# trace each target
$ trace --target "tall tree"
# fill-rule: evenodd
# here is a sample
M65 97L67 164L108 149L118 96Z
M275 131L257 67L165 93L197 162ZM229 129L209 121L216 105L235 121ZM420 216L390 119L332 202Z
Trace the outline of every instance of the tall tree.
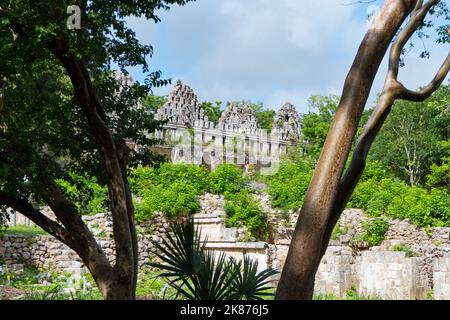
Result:
M246 105L250 107L255 113L259 124L261 129L266 129L269 134L271 133L273 124L276 113L274 110L266 108L261 102L257 102L255 103L249 100L245 100L238 102L238 105L242 107L246 106Z
M431 98L430 101L419 103L404 101L398 101L395 105L383 128L378 136L370 154L370 158L378 161L397 177L403 179L412 186L416 186L425 182L425 178L429 171L430 166L438 161L440 157L439 142L445 139L441 134L444 128L450 126L450 122L445 123L444 108L449 108L444 104L435 104Z
M211 121L216 125L218 124L223 111L222 108L222 102L220 101L216 101L215 104L214 104L210 102L205 102L201 103L201 106L205 112L205 113L208 117L209 121Z
M158 109L160 109L167 101L167 97L163 96L159 96L151 94L149 94L144 98L142 102L143 106L153 113L156 113Z
M320 96L316 95L310 97L308 101L310 112L302 116L302 139L301 143L304 154L314 161L317 161L331 125L339 101L339 97L335 96Z
M135 106L152 85L164 84L159 72L150 73L146 59L153 52L151 46L141 44L126 23L126 17L141 16L158 23L157 10L169 10L172 4L183 5L192 0L122 1L75 1L79 9L81 25L66 23L68 7L73 5L73 0L3 0L0 5L0 78L4 84L0 124L0 203L4 209L10 207L22 213L42 228L77 252L92 274L104 297L108 299L133 299L135 295L138 261L138 248L131 195L127 179L127 168L138 161L149 160L146 152L133 153L130 141L145 146L152 143L145 133L158 126L148 112ZM105 254L83 221L75 206L58 184L57 179L70 179L70 171L79 170L95 175L108 189L109 203L112 217L116 259L114 264L110 263ZM129 80L111 72L111 64L116 64L124 73L127 66L141 66L149 76L145 86L131 84ZM57 219L52 220L41 212L34 203L50 205Z
M368 152L381 127L388 116L395 101L399 99L414 101L423 101L436 91L444 80L450 69L450 53L430 84L417 91L410 90L398 81L398 77L403 49L416 31L423 29L425 16L439 5L446 19L450 19L449 12L445 2L437 0L386 0L379 14L363 40L347 77L335 117L325 143L302 207L276 294L276 299L311 299L313 294L315 275L329 242L333 230L363 172ZM372 113L358 140L349 166L344 175L344 170L348 159L361 117L377 72L383 59L391 44L388 70L384 88L377 106ZM444 26L439 29L440 41L449 42L450 28ZM402 27L409 16L406 26Z

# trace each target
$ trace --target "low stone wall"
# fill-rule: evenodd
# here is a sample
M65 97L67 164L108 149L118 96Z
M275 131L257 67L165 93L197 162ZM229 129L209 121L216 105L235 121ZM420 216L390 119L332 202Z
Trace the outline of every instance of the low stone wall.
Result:
M432 292L436 300L450 300L450 254L445 254L450 248L429 248L429 252L434 252L434 256L416 257L407 258L405 252L394 252L385 247L376 247L366 251L357 251L346 243L342 243L332 240L319 266L315 281L315 292L320 293L333 294L339 297L345 297L348 290L355 287L359 295L377 298L407 300L427 299ZM289 249L288 240L278 244L269 246L269 266L281 271ZM441 258L442 254L446 257Z
M450 299L450 255L435 259L432 268L433 279L432 286L429 285L427 276L423 271L423 266L426 262L423 257L407 258L403 252L375 251L364 251L360 254L355 255L351 247L332 243L325 255L318 270L316 278L316 292L331 293L342 298L352 286L356 286L358 294L365 296L410 300L425 299L432 291L435 299ZM82 273L87 271L79 257L69 248L51 237L28 237L13 235L0 237L0 257L4 264L13 266L20 262L65 272ZM257 261L260 270L270 267L281 271L288 249L288 245L269 245L265 243L241 243L211 242L207 244L207 249L226 254L240 261L245 254ZM151 250L150 237L139 237L140 251L140 267L150 261L149 252ZM98 241L110 260L114 261L114 246L112 240L106 239Z
M355 266L356 286L360 295L372 297L381 297L396 300L413 300L426 299L427 295L430 291L427 280L421 273L422 266L425 263L423 258L406 258L405 252L374 251L366 251L356 258Z
M28 237L16 235L5 235L1 237L0 246L0 255L3 261L7 265L12 265L18 263L24 263L38 267L43 267L60 270L66 272L79 272L84 271L82 262L76 254L72 250L62 243L51 237L44 236L34 237Z
M0 264L11 265L22 263L38 267L44 267L53 270L57 270L62 272L83 273L87 271L82 261L74 251L64 244L50 236L45 236L29 237L18 235L5 235L0 237ZM139 264L141 267L150 261L149 251L151 250L150 236L140 236L138 240L139 242ZM104 251L109 260L113 263L115 259L115 250L114 241L109 239L97 239L98 243Z
M347 291L351 288L355 281L353 272L354 260L352 250L350 247L344 246L330 246L320 264L315 281L315 288L316 292L327 293L332 293L340 297L344 297Z
M254 261L258 261L258 271L262 271L270 267L268 257L269 253L268 252L269 248L268 244L263 242L257 243L208 243L206 247L209 250L211 250L221 254L221 253L225 254L229 257L231 257L238 261L241 261L245 255Z

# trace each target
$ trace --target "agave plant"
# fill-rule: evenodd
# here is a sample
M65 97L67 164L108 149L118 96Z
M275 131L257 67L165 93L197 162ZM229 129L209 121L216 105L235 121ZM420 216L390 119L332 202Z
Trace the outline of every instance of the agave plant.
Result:
M151 263L149 265L162 271L159 276L165 278L169 285L175 289L179 295L189 300L258 300L272 296L270 284L270 278L278 272L268 269L258 273L258 262L251 260L248 256L244 256L243 260L239 261L221 254L206 249L207 239L202 240L201 232L195 227L193 219L189 219L187 222L174 224L166 230L166 234L161 243L152 240L153 252L162 263Z

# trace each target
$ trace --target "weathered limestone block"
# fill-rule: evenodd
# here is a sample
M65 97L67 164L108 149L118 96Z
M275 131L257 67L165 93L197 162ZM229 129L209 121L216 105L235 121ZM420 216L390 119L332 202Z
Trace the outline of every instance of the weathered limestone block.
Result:
M267 243L261 242L257 242L255 243L207 243L206 248L213 251L224 253L228 256L240 261L246 256L253 260L258 262L258 272L266 269L269 267L268 252L269 247L268 247Z
M353 267L354 259L350 248L339 246L330 246L323 258L316 275L315 284L315 291L319 293L331 293L340 297L344 297L347 290L351 289L353 282Z
M433 267L433 278L434 286L433 295L434 299L439 300L450 300L450 255L448 254L443 257L435 259Z
M358 293L364 296L377 297L399 300L406 300L425 299L429 290L427 279L422 276L420 271L424 263L424 258L407 258L403 252L373 251L364 251L356 260L355 271Z

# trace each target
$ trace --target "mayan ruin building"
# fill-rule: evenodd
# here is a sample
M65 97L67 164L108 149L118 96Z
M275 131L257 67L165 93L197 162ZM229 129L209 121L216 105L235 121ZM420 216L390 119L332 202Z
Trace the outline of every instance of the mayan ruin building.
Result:
M285 152L288 145L292 145L299 141L301 132L301 122L300 117L291 103L286 103L278 112L275 117L271 132L261 129L260 125L253 109L249 105L240 106L235 102L228 103L217 125L210 121L201 106L196 95L190 86L178 82L169 94L167 102L156 112L155 119L167 121L162 130L155 133L155 137L164 141L171 146L171 161L200 164L206 164L214 167L221 163L234 163L238 165L247 165L252 164L262 166L267 166L278 161L280 155Z

